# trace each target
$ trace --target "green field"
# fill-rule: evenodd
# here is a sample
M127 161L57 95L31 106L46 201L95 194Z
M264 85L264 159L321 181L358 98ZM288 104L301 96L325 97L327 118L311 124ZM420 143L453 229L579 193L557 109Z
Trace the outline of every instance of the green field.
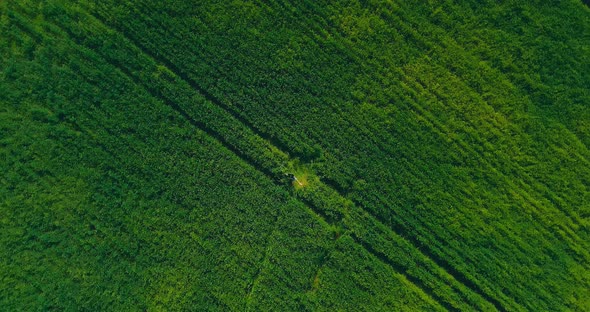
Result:
M0 0L0 311L590 311L590 9L580 0L517 1L259 0L166 1L64 0Z

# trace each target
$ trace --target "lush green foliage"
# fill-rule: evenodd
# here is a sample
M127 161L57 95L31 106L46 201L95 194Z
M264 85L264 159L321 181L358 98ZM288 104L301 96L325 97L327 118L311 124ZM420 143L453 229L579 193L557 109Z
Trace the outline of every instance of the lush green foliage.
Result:
M586 310L590 305L590 37L590 10L575 0L517 4L488 1L410 1L397 4L385 1L135 1L18 1L0 3L0 119L1 184L0 304L10 310L114 310L383 310ZM295 173L305 184L290 181L284 174Z

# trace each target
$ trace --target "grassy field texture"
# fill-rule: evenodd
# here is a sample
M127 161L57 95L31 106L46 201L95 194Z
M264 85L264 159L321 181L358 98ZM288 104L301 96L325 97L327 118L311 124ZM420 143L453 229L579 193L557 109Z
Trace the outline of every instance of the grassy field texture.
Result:
M586 311L590 306L590 9L579 1L529 1L524 3L485 1L136 1L17 1L0 2L0 214L0 305L10 310L64 310L333 311L337 310Z

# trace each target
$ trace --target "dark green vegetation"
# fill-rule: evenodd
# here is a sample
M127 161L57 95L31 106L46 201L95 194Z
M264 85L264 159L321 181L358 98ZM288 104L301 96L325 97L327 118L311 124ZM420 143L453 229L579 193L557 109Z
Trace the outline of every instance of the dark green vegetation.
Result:
M577 0L498 4L494 1L252 1L133 1L18 1L0 1L0 307L12 311L47 310L330 310L409 310L547 311L590 310L590 10ZM284 173L296 173L306 184L297 186Z

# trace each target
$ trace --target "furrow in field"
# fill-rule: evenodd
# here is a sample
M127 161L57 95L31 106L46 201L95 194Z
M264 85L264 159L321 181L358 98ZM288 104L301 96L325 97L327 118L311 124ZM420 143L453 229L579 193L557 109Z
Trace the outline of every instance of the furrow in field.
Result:
M399 272L404 270L404 268L391 261L388 256L379 251L375 249L369 244L368 244L358 237L353 233L349 234L354 241L354 242L358 244L381 262L391 267ZM423 281L410 275L405 275L409 282L415 285L418 285L421 289L425 290L425 293L431 298L437 298L437 294ZM445 301L437 301L437 303L441 304L446 310L451 311L459 310L458 309Z

